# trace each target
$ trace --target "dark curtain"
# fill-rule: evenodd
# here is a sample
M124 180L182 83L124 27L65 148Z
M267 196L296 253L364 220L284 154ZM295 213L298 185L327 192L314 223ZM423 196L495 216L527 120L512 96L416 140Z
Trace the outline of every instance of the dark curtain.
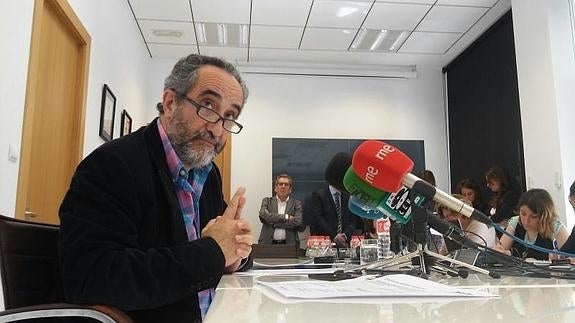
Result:
M514 42L513 27L511 11L510 10L466 50L443 69L447 79L448 118L451 180L452 191L455 192L458 181L464 177L472 178L482 191L482 198L485 203L491 194L486 187L484 173L491 165L500 165L508 172L511 181L516 190L524 191L525 186L523 144Z

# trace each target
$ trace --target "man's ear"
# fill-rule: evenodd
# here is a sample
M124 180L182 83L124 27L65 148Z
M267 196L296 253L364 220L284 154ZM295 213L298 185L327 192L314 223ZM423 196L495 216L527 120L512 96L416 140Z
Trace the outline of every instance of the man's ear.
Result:
M170 90L165 90L164 89L162 102L164 114L168 117L170 118L172 115L175 108L176 98L176 94L174 91Z

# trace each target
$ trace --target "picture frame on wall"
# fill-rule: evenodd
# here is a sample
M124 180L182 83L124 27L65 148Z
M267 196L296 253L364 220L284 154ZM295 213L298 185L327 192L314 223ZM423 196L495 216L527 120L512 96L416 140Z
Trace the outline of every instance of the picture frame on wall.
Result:
M100 122L99 131L99 135L104 141L108 141L112 140L113 136L115 114L116 104L116 97L111 90L107 84L104 84L102 93L101 110Z
M125 109L122 111L121 118L120 137L131 133L132 131L132 119Z

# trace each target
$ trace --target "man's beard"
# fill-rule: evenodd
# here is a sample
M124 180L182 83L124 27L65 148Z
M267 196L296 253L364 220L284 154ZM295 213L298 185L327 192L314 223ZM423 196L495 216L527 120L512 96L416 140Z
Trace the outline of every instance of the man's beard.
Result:
M210 164L217 154L221 152L225 144L220 142L212 133L206 130L193 133L190 131L187 123L182 117L182 106L179 106L174 113L174 117L169 121L167 134L176 153L184 165L188 169L199 168ZM205 140L213 144L213 148L207 144L201 142Z

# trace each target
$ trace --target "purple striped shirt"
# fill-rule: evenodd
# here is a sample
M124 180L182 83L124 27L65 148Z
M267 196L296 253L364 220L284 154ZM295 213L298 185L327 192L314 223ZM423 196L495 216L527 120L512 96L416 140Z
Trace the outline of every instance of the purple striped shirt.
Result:
M212 167L211 163L201 168L192 169L191 174L187 171L174 149L159 119L158 118L157 123L159 132L164 148L167 164L170 171L182 213L189 241L200 238L201 231L199 203L200 198L204 184ZM199 304L202 318L205 316L215 293L215 289L212 288L198 292Z

